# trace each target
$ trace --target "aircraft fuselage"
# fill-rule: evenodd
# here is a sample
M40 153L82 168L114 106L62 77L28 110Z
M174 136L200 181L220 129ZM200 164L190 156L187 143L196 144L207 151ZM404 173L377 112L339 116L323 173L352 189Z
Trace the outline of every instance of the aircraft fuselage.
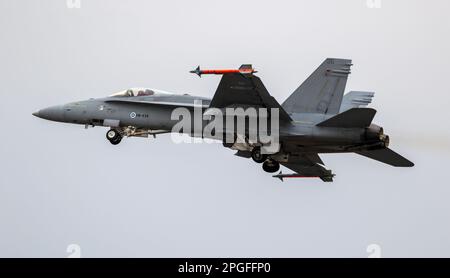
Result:
M156 103L152 105L145 105L129 103L119 103L109 102L115 97L99 98L73 102L63 105L51 106L32 114L38 117L53 121L90 126L105 126L113 128L119 128L134 127L141 130L159 130L170 131L179 120L171 118L173 110L177 108L176 104L192 104L200 100L203 105L202 111L206 110L211 100L206 98L184 95L175 95L155 96L148 99ZM310 114L304 115L299 115L293 115L294 121L288 124L281 124L279 128L281 145L285 142L293 143L284 151L291 152L319 152L323 153L336 152L354 152L355 150L382 147L388 143L381 128L373 124L368 128L355 128L321 127L315 125L328 118L325 114L315 116ZM206 126L209 121L203 120L201 125ZM193 114L194 108L187 108ZM162 104L155 104L160 101ZM209 138L205 133L204 137Z

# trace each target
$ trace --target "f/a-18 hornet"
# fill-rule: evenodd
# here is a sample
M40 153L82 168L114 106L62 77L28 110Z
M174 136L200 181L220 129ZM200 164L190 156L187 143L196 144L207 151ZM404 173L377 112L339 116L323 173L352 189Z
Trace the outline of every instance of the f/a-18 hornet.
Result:
M191 136L217 139L217 134L224 134L221 140L224 146L236 150L236 156L251 158L257 163L261 163L264 171L272 173L279 172L280 164L296 172L289 174L278 173L272 176L281 179L299 177L317 177L326 182L332 182L334 175L331 170L326 169L318 153L355 153L397 167L411 167L415 164L388 148L389 138L384 132L382 127L372 123L376 110L367 106L374 96L374 92L351 91L344 95L347 80L352 65L351 60L328 58L280 105L269 93L251 65L242 65L239 69L203 70L198 67L191 72L201 76L205 74L221 74L222 78L212 99L184 94L173 94L154 89L134 88L115 93L107 97L74 102L63 105L54 106L37 111L33 115L47 120L91 126L101 126L110 127L105 137L114 145L119 144L124 137L144 137L164 133L186 133ZM260 112L254 116L260 120L264 117L270 124L266 126L277 126L277 148L265 148L267 142L258 139L250 141L249 132L252 128L247 127L240 133L235 128L229 129L220 126L208 134L181 129L174 131L174 127L179 123L179 119L173 116L174 110L181 108L195 116L196 109L200 111L202 127L206 127L217 112L222 112L227 119L228 108L271 110L265 114Z

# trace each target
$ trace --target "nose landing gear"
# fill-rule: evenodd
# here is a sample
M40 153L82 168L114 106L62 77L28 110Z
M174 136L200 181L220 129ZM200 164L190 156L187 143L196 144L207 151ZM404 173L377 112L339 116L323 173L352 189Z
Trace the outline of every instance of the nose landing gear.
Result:
M114 129L110 129L106 134L106 138L110 141L111 144L116 145L120 143L123 137L118 131Z

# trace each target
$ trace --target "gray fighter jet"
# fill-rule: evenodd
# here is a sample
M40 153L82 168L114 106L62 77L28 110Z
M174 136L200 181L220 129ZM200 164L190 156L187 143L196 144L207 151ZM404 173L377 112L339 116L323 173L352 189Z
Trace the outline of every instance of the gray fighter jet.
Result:
M263 144L257 141L249 142L246 137L248 129L242 134L234 134L235 143L223 141L223 146L237 150L236 156L251 158L256 162L262 164L264 171L272 173L280 171L280 164L296 172L291 174L280 173L272 176L281 179L299 177L317 177L327 182L332 182L334 175L331 170L326 169L318 153L355 153L397 167L413 167L413 163L388 148L390 138L384 134L383 128L372 123L376 110L366 107L374 97L374 92L352 91L344 95L347 79L352 65L351 60L328 58L280 105L269 93L250 65L242 65L239 69L215 70L203 70L199 67L191 72L199 75L208 74L221 74L222 78L212 99L184 94L173 94L154 89L136 88L121 91L108 97L74 102L63 105L54 106L37 111L33 115L47 120L91 126L101 126L110 127L105 137L114 145L119 144L123 137L144 137L164 133L170 133L178 121L173 119L172 112L177 108L184 108L193 113L199 106L203 114L212 108L224 110L231 107L278 109L279 138L280 148L274 153L266 153L262 151ZM202 120L202 126L208 125L208 120ZM238 135L245 138L238 143ZM192 131L182 131L194 136Z

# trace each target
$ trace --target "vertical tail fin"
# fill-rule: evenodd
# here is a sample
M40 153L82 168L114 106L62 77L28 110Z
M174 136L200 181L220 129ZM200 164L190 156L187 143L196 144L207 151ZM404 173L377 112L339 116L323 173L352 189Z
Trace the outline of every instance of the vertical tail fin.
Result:
M374 92L358 91L351 91L346 94L343 97L342 104L341 102L340 112L343 112L352 108L366 107L367 105L371 103L373 98L375 94Z
M340 59L328 58L291 94L281 106L289 113L311 113L332 114L336 114L339 112L348 76L350 74L351 60L347 59Z

